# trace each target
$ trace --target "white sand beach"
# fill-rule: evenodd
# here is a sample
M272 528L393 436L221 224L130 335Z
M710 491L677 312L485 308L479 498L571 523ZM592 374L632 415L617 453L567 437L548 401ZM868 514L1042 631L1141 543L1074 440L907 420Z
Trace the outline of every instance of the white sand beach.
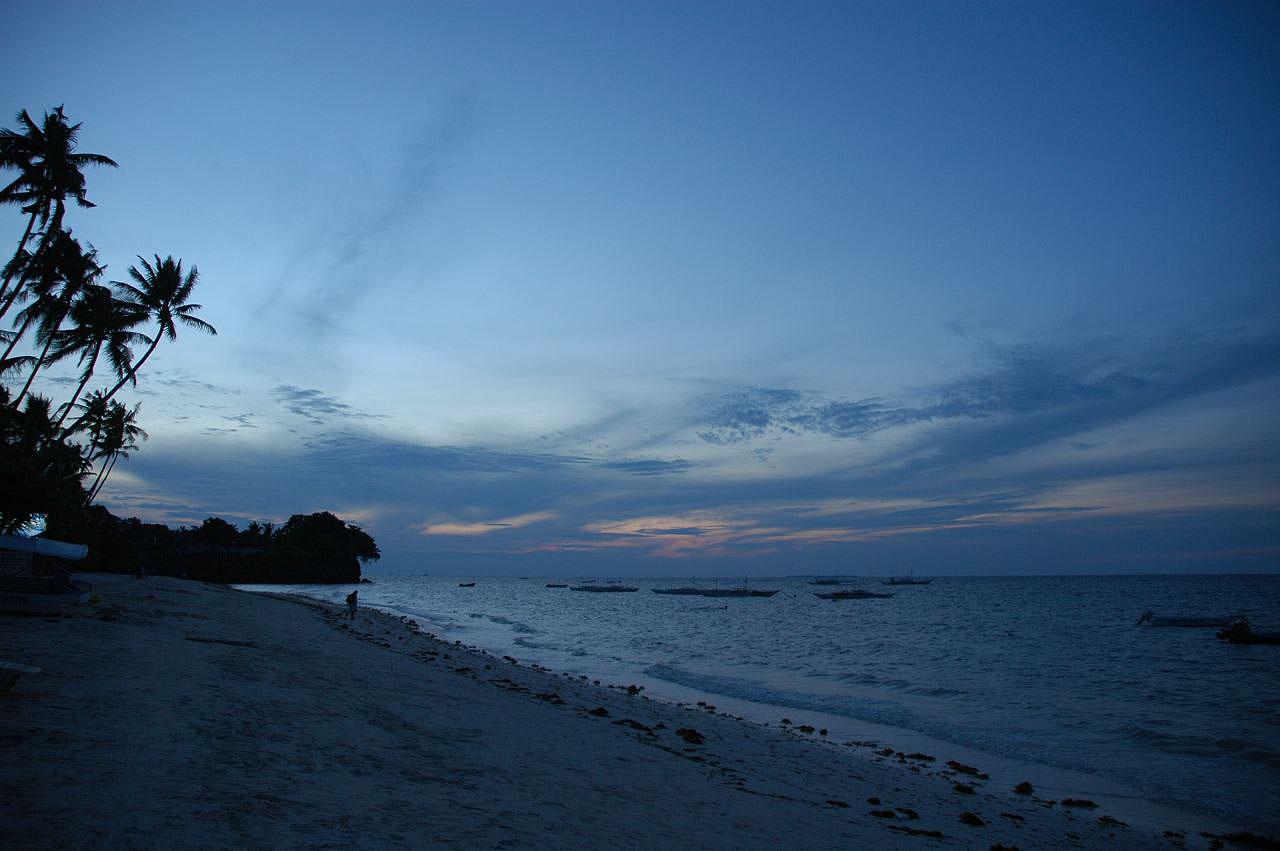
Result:
M0 616L0 659L40 667L0 697L0 780L4 801L0 844L9 848L363 847L414 848L570 847L575 848L1207 848L1228 826L1136 801L1100 801L1098 807L1066 806L1043 788L1025 796L948 762L948 754L909 755L798 732L742 722L705 708L679 707L627 692L625 683L596 685L436 640L401 618L362 608L352 622L337 607L167 578L92 575L98 599L55 618Z

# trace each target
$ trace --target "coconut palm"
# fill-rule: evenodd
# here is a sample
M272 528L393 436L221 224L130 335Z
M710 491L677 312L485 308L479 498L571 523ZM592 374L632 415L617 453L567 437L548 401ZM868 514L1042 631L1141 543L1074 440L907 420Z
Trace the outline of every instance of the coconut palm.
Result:
M132 345L151 342L149 338L129 330L145 318L145 314L134 304L117 299L109 288L94 284L86 287L69 311L72 327L57 331L54 336L55 349L48 355L47 362L53 364L73 354L79 354L78 363L82 368L80 381L71 399L64 405L56 426L60 429L92 375L104 348L110 365L118 378L128 373L132 358Z
M148 434L135 423L140 403L131 409L116 400L107 405L102 421L92 428L98 436L92 441L90 449L95 459L103 462L96 479L89 491L85 502L86 506L92 503L101 490L119 458L128 456L130 451L137 450L137 439L147 440Z
M156 254L154 265L139 255L141 270L135 266L130 267L129 272L137 286L121 282L112 282L129 298L146 311L159 327L148 348L123 377L105 394L109 400L128 381L136 381L136 374L154 351L162 337L176 340L178 322L193 329L216 335L217 331L211 324L193 315L202 305L188 302L198 281L198 270L194 265L184 277L181 261L169 256L162 261Z
M59 287L55 298L48 289L42 289L45 295L20 313L24 330L35 320L37 327L36 340L44 345L29 374L26 382L13 404L20 404L41 367L48 363L48 357L62 323L79 293L94 282L106 269L96 263L97 251L91 248L86 252L67 232L63 250L54 259ZM17 341L16 337L9 345L10 352ZM47 288L48 280L41 283L41 288Z
M44 227L46 238L61 229L67 197L71 197L82 207L96 206L85 197L86 181L81 169L88 165L118 166L115 161L103 155L75 152L80 124L69 125L60 106L46 115L39 126L24 109L16 117L20 130L0 129L0 168L17 168L18 176L0 190L0 203L18 203L29 218L15 256L23 251L38 222ZM0 290L0 318L13 305L14 293L6 294L13 276L6 270Z

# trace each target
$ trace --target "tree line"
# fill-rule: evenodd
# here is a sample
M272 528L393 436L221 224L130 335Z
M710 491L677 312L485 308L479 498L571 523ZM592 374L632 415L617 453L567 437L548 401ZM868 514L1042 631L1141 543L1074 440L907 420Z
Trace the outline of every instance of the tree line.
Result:
M89 556L79 567L85 570L169 575L183 578L239 584L258 583L294 584L307 583L352 583L361 581L361 565L381 558L375 539L357 527L328 512L293 516L281 526L253 521L244 530L219 517L209 517L198 526L173 529L161 524L146 523L136 518L121 520L99 505L85 511L51 516L48 534L55 539L88 544Z

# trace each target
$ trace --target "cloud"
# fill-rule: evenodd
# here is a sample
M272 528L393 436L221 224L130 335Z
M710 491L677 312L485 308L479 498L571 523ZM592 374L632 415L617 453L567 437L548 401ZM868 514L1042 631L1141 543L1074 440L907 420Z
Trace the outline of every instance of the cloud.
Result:
M356 409L345 403L316 389L301 388L290 385L278 385L272 389L271 394L287 411L304 418L315 424L322 424L332 419L348 419L367 420L384 418L383 415L370 414Z
M894 403L883 399L833 400L816 393L791 389L748 387L726 394L713 403L697 436L707 443L725 446L789 434L820 434L834 439L865 438L885 430L922 423L934 424L991 421L989 433L1010 451L1129 418L1159 406L1280 375L1280 336L1273 331L1236 338L1228 334L1177 336L1143 345L1133 341L1093 341L1067 346L990 347L985 356L985 368L920 391L914 402ZM962 438L966 451L978 451L981 431Z
M470 537L519 528L555 519L556 513L543 511L525 514L484 522L440 521L425 523L416 528L424 535L438 535Z
M361 196L352 200L340 221L326 216L297 251L295 260L256 313L285 309L289 317L304 322L311 339L323 342L342 327L359 305L381 291L400 284L401 270L411 262L410 254L424 243L422 219L441 192L450 162L474 133L476 122L475 105L465 97L454 100L435 121L424 122L406 134L399 155L384 173L368 175L361 185ZM307 281L305 288L297 288L302 275Z
M663 460L637 460L604 462L598 465L604 469L629 473L638 476L659 476L685 473L691 468L691 464L685 459Z

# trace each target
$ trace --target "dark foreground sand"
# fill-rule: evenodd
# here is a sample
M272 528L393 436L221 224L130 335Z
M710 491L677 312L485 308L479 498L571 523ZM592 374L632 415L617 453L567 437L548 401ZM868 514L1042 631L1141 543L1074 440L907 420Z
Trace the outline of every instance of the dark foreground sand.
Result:
M0 846L11 848L361 847L452 848L543 847L622 848L983 848L1207 848L1220 824L1147 806L1064 807L948 767L945 753L930 762L742 722L707 711L673 706L436 641L401 619L362 608L354 622L324 603L259 595L174 579L97 575L97 601L52 619L0 615L0 659L42 667L0 698Z

